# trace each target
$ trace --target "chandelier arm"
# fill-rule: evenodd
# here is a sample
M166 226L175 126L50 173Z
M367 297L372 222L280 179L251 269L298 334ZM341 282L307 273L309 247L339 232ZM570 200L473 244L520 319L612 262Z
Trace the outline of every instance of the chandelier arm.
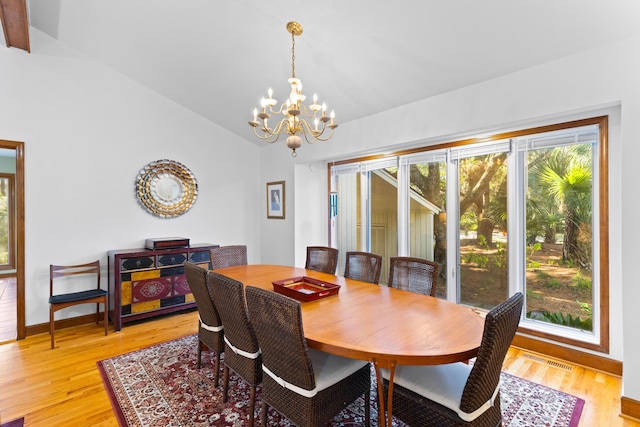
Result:
M331 133L325 138L321 138L319 135L316 139L319 141L323 141L321 142L328 141L333 135L333 129L331 129Z
M334 128L327 126L326 126L324 122L321 129L319 129L318 133L314 134L314 139L317 141L323 141L321 142L327 141L333 136ZM325 132L328 127L331 131L329 135L324 138L322 138L322 136Z
M282 129L285 124L286 124L287 120L286 118L282 118L277 124L273 130L269 132L273 135L277 135L277 137L275 141L277 141L280 136L282 133Z
M314 119L318 115L318 111L313 111L313 115L309 113L309 109L303 104L300 105L300 110L304 116L310 119Z
M307 143L312 144L314 144L317 140L311 129L309 124L304 120L300 120L300 129ZM307 134L309 134L314 137L313 138L312 140L309 139L309 135Z
M287 103L282 103L277 111L273 109L273 107L271 104L269 107L271 115L272 114L279 115L277 114L282 114L285 108L286 104Z
M272 134L265 132L265 134L263 135L258 134L257 130L257 127L254 127L253 130L256 137L269 143L274 143L278 140L280 135L278 134Z
M308 132L314 137L314 140L318 140L322 141L325 140L320 138L324 133L327 127L326 122L319 122L321 125L320 129L314 130L309 123L305 121L305 123L307 127Z
M262 128L260 129L265 133L262 136L257 133L257 127L254 127L254 134L259 138L269 143L274 143L278 141L281 135L281 130L286 119L281 119L273 130Z

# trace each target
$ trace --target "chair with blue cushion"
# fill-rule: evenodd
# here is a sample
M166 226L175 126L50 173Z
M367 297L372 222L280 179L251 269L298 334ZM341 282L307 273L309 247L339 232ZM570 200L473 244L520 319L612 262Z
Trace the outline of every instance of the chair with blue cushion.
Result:
M104 305L104 325L105 335L108 335L108 291L104 290L100 288L100 262L98 260L89 263L73 265L50 265L50 295L49 299L50 309L50 322L51 347L53 349L55 345L54 333L55 329L54 313L59 310L75 305L91 303L96 303L96 324L99 324L100 304ZM84 283L95 283L89 290ZM78 285L82 286L84 290L80 289ZM64 287L64 292L59 291Z
M471 365L462 362L442 365L420 366L397 366L394 377L393 390L393 416L412 426L480 426L495 427L503 424L500 403L500 380L502 364L517 330L522 310L524 297L522 293L517 293L491 310L486 316L482 340L475 362ZM382 370L385 393L389 393L389 370Z

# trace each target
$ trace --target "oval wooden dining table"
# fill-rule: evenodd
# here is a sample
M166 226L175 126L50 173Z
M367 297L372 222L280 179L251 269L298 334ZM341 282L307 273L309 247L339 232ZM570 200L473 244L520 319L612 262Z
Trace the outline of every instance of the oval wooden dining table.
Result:
M309 347L336 355L373 362L377 381L379 408L378 426L385 425L385 406L386 410L386 425L391 426L392 412L393 380L396 365L433 365L465 361L476 356L481 342L484 320L470 308L433 297L295 267L272 265L243 265L213 270L218 273L242 282L246 286L253 286L273 291L273 281L305 276L340 285L339 294L301 303L304 334ZM389 392L385 403L381 369L388 369L390 373Z

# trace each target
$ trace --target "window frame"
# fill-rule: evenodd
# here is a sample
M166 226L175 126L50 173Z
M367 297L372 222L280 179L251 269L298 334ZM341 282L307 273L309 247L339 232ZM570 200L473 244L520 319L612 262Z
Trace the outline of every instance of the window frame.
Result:
M594 304L598 303L598 315L593 318L599 324L589 336L596 337L590 341L581 340L574 335L568 336L559 333L554 333L553 328L534 328L522 321L518 331L523 334L573 346L608 354L610 345L609 316L609 216L608 125L608 114L589 118L499 133L488 136L441 143L433 145L394 152L383 155L339 161L330 163L328 170L330 180L332 172L332 167L392 157L397 157L399 166L404 164L403 157L422 154L427 155L432 151L446 149L462 150L466 148L473 149L473 145L503 140L511 140L529 135L592 125L597 125L599 129L599 137L597 149L597 169L598 183L591 191L597 196L598 222L594 224L594 236L598 236L599 253L597 261L594 257L594 264L598 263L593 278L599 281L599 294L594 296ZM522 249L509 252L509 264L518 257ZM452 204L447 193L447 204L451 210ZM448 257L459 257L459 248L456 254L448 254ZM449 299L458 297L457 293L450 295L448 290ZM400 246L397 253L403 253L406 249ZM406 240L399 237L398 244ZM509 294L515 292L510 285ZM519 249L521 243L514 241Z

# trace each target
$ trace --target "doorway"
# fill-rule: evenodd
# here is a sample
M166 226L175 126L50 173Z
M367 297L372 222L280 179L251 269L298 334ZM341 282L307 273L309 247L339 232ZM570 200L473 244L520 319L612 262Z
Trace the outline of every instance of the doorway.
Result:
M0 140L0 158L12 158L13 162L5 159L5 163L14 163L15 169L13 176L13 201L8 207L7 212L10 217L6 219L9 224L7 244L8 259L7 263L2 262L5 274L0 275L0 323L6 327L1 328L0 342L8 340L21 339L26 338L25 303L25 268L24 261L25 257L24 240L24 142Z

